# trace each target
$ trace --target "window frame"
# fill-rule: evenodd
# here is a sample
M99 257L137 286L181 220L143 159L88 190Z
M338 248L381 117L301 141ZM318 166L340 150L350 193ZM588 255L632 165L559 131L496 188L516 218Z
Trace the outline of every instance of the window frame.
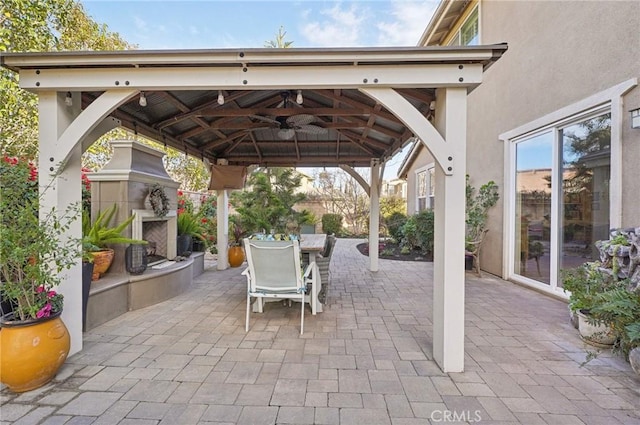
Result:
M462 31L463 27L469 23L471 19L475 17L477 21L477 43L473 44L472 45L479 45L482 43L481 38L481 23L480 4L478 3L467 13L462 21L455 27L454 34L451 38L446 44L448 46L462 46L471 45L471 44L462 45Z
M432 205L429 202L431 198L430 194L431 180L430 181L431 175L430 170L434 169L436 163L430 163L417 169L414 171L415 175L415 202L414 213L417 213L421 211L419 208L419 200L423 197L425 200L425 209L432 209ZM423 172L427 173L426 174L426 192L425 196L420 196L419 192L419 188L418 175Z

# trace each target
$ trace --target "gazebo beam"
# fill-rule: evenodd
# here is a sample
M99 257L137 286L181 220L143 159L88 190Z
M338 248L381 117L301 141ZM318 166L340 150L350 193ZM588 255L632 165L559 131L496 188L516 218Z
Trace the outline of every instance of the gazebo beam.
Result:
M482 77L482 64L467 64L460 69L458 64L413 64L409 66L376 65L361 66L326 66L321 65L292 67L250 67L245 73L241 68L201 67L107 68L66 69L64 73L54 69L26 70L21 71L20 87L35 91L44 88L69 91L97 91L107 88L116 89L124 87L147 91L217 89L222 88L230 90L297 88L316 89L379 87L412 88L457 87L470 87L480 84Z

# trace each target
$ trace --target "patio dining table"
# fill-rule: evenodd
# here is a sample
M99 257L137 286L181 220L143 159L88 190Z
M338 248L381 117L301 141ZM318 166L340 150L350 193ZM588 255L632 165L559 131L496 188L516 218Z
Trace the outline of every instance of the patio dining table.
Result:
M300 234L300 249L303 256L303 260L308 264L311 257L319 254L324 248L326 241L326 234Z

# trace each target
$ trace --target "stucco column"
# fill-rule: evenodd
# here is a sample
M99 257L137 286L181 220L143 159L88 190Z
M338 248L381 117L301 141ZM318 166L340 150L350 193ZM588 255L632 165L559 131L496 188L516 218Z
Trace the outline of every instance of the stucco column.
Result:
M444 164L440 163L435 169L435 182L434 278L433 315L433 352L434 358L444 372L462 372L464 368L464 321L465 299L465 271L464 267L466 187L466 101L467 94L465 88L449 88L437 90L436 127L444 138L449 149L450 156Z
M380 208L379 197L380 175L380 163L378 159L372 159L370 168L371 172L371 182L369 194L370 196L370 208L369 231L369 249L370 271L375 272L379 271L379 218Z

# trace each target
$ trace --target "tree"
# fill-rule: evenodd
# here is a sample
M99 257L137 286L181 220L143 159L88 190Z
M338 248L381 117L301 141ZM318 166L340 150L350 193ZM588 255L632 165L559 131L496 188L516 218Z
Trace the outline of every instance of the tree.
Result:
M0 51L9 52L84 50L120 50L132 47L117 34L109 31L106 25L99 25L88 16L79 2L72 0L42 0L38 1L20 0L3 0L0 10ZM18 87L18 75L11 71L3 68L0 72L0 150L7 155L32 158L36 158L38 133L37 128L38 113L36 96Z
M283 26L280 26L279 30L275 35L275 40L268 40L264 42L264 47L273 48L290 48L294 41L286 41L285 39L286 35L286 31L285 31Z
M258 168L250 174L247 184L248 189L232 193L231 198L231 203L241 218L242 223L246 231L251 232L262 230L269 231L285 232L287 228L287 223L295 221L299 224L305 223L311 218L310 213L306 211L298 212L293 209L296 203L306 200L306 194L295 191L300 185L302 177L297 171L291 168Z
M368 196L358 182L342 170L337 170L333 171L322 171L315 176L317 184L316 188L318 195L322 202L324 207L329 213L341 215L344 219L347 227L353 234L360 234L365 232L368 222L370 201Z

